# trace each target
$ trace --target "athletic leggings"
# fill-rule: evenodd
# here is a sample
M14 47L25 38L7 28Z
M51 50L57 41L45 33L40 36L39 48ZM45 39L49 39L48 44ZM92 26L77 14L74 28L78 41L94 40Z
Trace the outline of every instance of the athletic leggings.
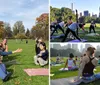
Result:
M65 36L62 41L63 43L65 41L69 33L71 32L75 38L76 37L78 40L82 41L81 40L77 35L75 32L76 31L73 31L68 28L66 31Z
M96 32L95 31L95 27L91 25L90 24L89 32L90 34L92 29L93 30L95 34Z
M53 31L52 28L54 28L54 30L56 26L54 25L50 25L50 30ZM58 33L57 29L56 32Z
M55 28L51 34L51 37L55 32L56 30L57 32L58 27L63 33L64 35L64 31L62 27L58 24Z

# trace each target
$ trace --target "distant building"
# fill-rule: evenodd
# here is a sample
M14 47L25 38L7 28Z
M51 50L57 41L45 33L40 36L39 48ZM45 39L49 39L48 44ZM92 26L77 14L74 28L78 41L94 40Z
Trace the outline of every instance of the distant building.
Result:
M89 11L87 10L85 11L84 12L84 16L89 16Z
M71 48L71 44L69 44L68 43L67 48Z
M71 3L71 9L73 14L75 14L75 12L73 8L73 3Z
M97 18L97 14L95 14L91 16L94 18Z
M79 51L78 46L78 44L72 44L72 49L77 50L75 51Z
M71 3L71 9L73 12L73 3Z
M85 44L85 49L89 48L87 47L92 47L92 45L90 44Z
M80 17L82 17L82 12L80 12Z
M99 18L100 16L100 6L99 8Z

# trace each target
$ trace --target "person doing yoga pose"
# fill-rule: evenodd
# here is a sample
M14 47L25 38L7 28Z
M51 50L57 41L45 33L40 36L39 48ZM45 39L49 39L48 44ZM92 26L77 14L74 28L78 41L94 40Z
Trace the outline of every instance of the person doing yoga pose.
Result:
M67 59L64 67L65 70L66 66L68 66L68 70L74 70L79 68L76 66L76 61L72 58L75 56L71 53L70 52L69 59Z
M94 74L93 70L94 70L98 63L98 59L94 56L95 52L96 49L93 47L88 47L86 53L86 54L82 59L82 63L81 61L80 66L78 76L74 81L78 81L81 77L83 78L87 78L88 77L89 78L93 76L98 77L100 78L100 76L99 76L95 74Z

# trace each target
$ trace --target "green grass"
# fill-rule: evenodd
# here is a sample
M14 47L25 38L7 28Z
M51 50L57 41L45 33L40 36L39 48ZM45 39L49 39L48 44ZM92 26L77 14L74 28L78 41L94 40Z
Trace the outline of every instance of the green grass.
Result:
M51 69L50 73L51 71L51 74L53 74L55 75L51 77L51 80L64 78L73 77L78 75L78 71L65 71L63 72L58 70L62 68L63 68L65 64L60 65L62 66L51 66L50 70ZM88 84L80 84L83 85L99 85L100 83L100 81L95 81L97 82L93 82ZM100 67L99 65L96 69L98 70L96 71L94 72L96 73L100 72ZM55 57L51 58L51 59L55 61L57 59ZM67 58L64 58L64 60L65 62Z
M88 43L89 42L100 42L100 36L88 36L87 38L86 34L88 34L90 23L87 23L84 27L85 31L88 31L84 33L79 33L79 37L83 39L86 39ZM95 27L96 33L100 34L100 24L96 24L96 29ZM62 42L60 41L64 38L59 38L61 39L56 39L50 41L52 42ZM56 34L56 33L53 35L59 35L63 33L59 30L57 31L60 33ZM80 29L79 32L82 32L82 29ZM66 30L66 28L63 29Z
M33 57L35 54L35 49L34 51L35 47L35 41L33 40L29 40L29 42L30 43L26 44L24 39L23 42L20 43L20 39L17 44L16 41L17 40L8 40L9 51L10 50L16 50L18 48L22 48L23 50L23 52L21 53L11 55L7 57L4 57L4 61L12 60L17 59L15 60L21 64L15 65L7 65L7 70L13 72L12 78L10 78L10 80L4 83L3 83L1 79L0 80L0 85L40 85L38 84L44 85L48 85L49 81L48 79L50 78L47 76L33 76L31 77L26 74L23 70L26 68L48 68L48 66L43 67L37 66L33 63ZM48 42L46 42L46 43L48 47Z

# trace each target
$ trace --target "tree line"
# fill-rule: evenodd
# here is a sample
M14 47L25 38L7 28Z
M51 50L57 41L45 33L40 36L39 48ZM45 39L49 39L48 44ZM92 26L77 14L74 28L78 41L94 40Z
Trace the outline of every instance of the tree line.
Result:
M81 57L81 54L82 56L84 52L85 54L86 49L83 49L83 52L81 52L78 50L72 48L62 49L58 49L60 50L52 48L50 50L51 54L49 55L52 57L57 57L58 54L60 57L69 57L70 52L71 53L75 54L73 55L76 56ZM100 47L96 49L95 56L98 57L100 56Z
M12 29L10 23L6 22L2 22L1 20L0 25L0 38L6 38L4 37L8 38L12 38L13 40L13 38L20 39L34 39L38 37L38 38L41 37L46 40L48 40L49 30L49 22L48 13L43 13L45 14L42 14L38 17L36 18L36 22L34 26L30 29L29 28L25 29L23 22L24 21L19 21L15 22L14 27L13 25Z
M60 8L55 8L51 6L50 9L50 21L52 22L58 20L62 20L66 22L69 16L72 16L74 22L76 20L76 16L74 12L73 14L73 11L69 8L64 7Z
M57 21L55 20L60 21L65 21L66 22L67 21L69 16L72 16L72 19L75 23L76 21L76 15L75 11L73 11L69 8L64 7L60 8L56 8L51 6L50 9L50 22ZM91 23L91 21L94 21L96 23L100 23L100 17L95 18L91 16L81 16L83 17L79 17L79 19L78 19L80 23Z

